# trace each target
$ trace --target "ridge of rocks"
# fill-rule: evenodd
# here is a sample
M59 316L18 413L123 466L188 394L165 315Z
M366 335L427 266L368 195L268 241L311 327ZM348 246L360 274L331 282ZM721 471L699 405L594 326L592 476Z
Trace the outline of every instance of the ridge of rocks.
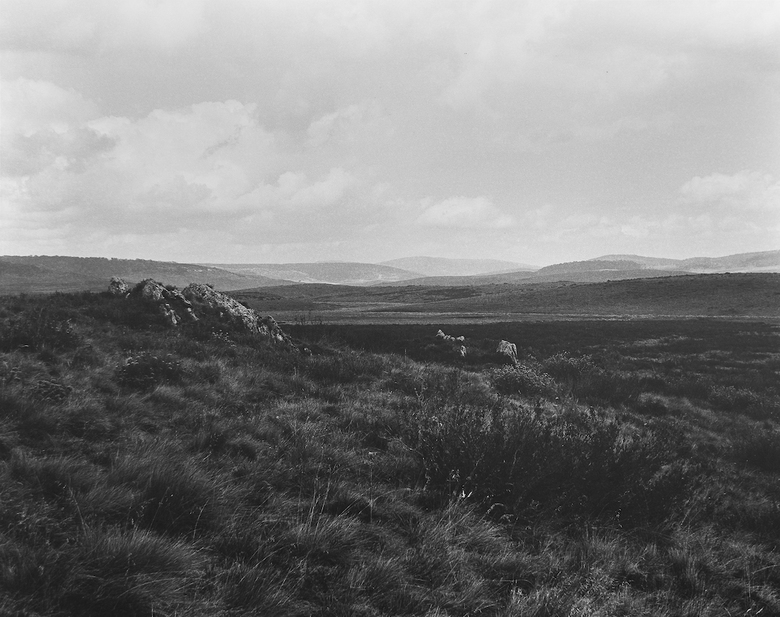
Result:
M152 279L146 279L132 287L120 278L112 277L107 290L113 295L124 298L139 297L157 304L159 312L170 326L177 326L186 322L194 322L199 320L198 311L216 313L220 319L249 332L267 337L275 343L297 348L290 337L281 328L272 316L261 317L255 310L245 306L230 296L216 290L208 284L192 283L181 291L172 286L167 286Z

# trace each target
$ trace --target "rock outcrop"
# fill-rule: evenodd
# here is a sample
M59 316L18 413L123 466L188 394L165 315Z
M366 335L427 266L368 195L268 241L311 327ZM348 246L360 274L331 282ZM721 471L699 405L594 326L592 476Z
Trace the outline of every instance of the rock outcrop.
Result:
M175 326L185 321L197 321L198 317L194 314L192 304L178 290L172 287L167 287L152 279L146 279L137 285L131 293L158 304L160 312L171 325Z
M262 317L254 310L245 306L231 297L214 289L208 285L193 282L180 292L174 287L164 285L152 279L143 280L132 288L121 279L113 277L109 285L109 292L118 297L138 297L157 305L159 311L169 325L176 326L188 322L199 321L198 313L216 314L220 320L229 323L236 328L267 337L275 343L298 349L290 337L285 333L271 316Z
M131 290L130 286L126 282L120 278L116 277L112 277L109 284L108 290L112 295L120 297L127 297Z

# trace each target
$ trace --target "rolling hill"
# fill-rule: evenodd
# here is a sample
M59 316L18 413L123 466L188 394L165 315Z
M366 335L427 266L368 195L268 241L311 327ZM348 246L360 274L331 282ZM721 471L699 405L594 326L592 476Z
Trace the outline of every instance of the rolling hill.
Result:
M536 266L500 260L484 259L454 259L418 256L384 261L382 264L418 273L427 277L448 276L468 276L520 271L530 271L537 270Z
M399 268L386 265L355 262L323 262L319 263L250 264L208 264L211 266L226 270L240 275L259 276L270 278L282 279L299 283L325 283L357 286L388 283L416 278L419 274Z
M605 255L583 263L606 261L628 261L636 263L646 268L658 269L662 270L667 269L685 270L695 272L744 272L765 271L780 272L780 250L737 254L721 257L697 257L679 260L662 258L647 257L635 255Z
M0 256L0 294L65 292L70 291L102 291L106 288L111 277L116 276L131 282L136 282L146 278L152 278L183 287L192 282L208 283L221 290L228 290L269 285L280 285L282 281L255 275L233 273L217 268L198 265L156 261L56 256Z
M476 286L459 286L415 285L360 288L346 286L302 285L271 287L233 292L234 296L262 312L272 312L281 319L295 319L294 312L310 311L323 320L348 318L382 321L388 313L418 314L422 319L442 314L481 316L499 315L503 318L526 315L660 316L780 317L780 273L747 273L743 274L710 274L666 276L589 283L555 282L536 282L519 285L503 284Z
M483 293L477 296L417 304L399 310L419 312L472 313L536 313L545 314L657 316L667 315L684 316L745 316L780 317L780 274L768 273L741 274L700 274L611 281L596 283L541 283L515 286L503 285L479 288Z
M518 270L493 274L421 277L401 284L458 286L504 284L525 284L547 282L564 282L592 283L618 280L672 276L701 273L750 272L780 272L780 251L766 251L713 258L697 257L681 260L630 255L606 255L588 260L558 263L539 268L534 271Z
M0 256L0 294L90 290L104 289L111 276L118 276L132 282L147 278L153 278L183 287L192 282L209 283L222 290L240 290L301 283L356 286L364 289L369 286L476 287L495 285L521 285L562 282L589 283L722 272L780 272L780 250L713 258L701 257L679 260L631 255L606 255L596 259L554 264L533 270L531 266L496 260L447 259L426 257L413 257L377 264L354 262L285 263L281 264L186 264L160 261L52 256ZM495 272L513 266L517 269ZM435 272L452 274L428 275Z

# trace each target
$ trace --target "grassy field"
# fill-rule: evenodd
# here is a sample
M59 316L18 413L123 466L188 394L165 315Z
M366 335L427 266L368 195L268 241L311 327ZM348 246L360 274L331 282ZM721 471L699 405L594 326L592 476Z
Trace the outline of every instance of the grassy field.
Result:
M428 320L441 314L466 317L494 318L502 314L506 320L543 315L572 318L603 317L619 318L664 317L687 318L701 316L714 317L780 319L780 273L747 273L742 274L708 274L621 280L593 283L559 282L442 287L438 286L410 285L387 287L353 287L334 285L293 285L235 292L235 296L261 312L268 312L290 319L311 314L327 322L371 321L375 322Z
M465 336L465 358L430 325L329 325L302 321L287 330L313 353L304 353L228 327L214 314L186 327L166 328L152 304L88 293L0 299L0 615L213 615L427 615L564 616L587 615L780 615L780 328L766 321L676 320L525 322L447 325L446 334ZM517 366L494 352L501 338L518 343Z

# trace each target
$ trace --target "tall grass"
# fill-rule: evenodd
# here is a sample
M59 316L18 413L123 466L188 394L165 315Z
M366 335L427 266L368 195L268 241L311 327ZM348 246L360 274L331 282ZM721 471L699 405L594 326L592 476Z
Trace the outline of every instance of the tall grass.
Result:
M505 332L500 325L462 327L471 348L465 361L433 348L415 360L410 335L424 350L432 334L414 325L405 339L394 328L344 328L337 337L304 341L310 356L257 339L210 315L187 328L165 329L153 306L94 293L4 300L0 304L0 580L0 614L37 615L631 615L780 614L778 452L777 351L765 342L764 325L651 324L539 324ZM517 367L504 365L494 353L497 339L525 340Z

